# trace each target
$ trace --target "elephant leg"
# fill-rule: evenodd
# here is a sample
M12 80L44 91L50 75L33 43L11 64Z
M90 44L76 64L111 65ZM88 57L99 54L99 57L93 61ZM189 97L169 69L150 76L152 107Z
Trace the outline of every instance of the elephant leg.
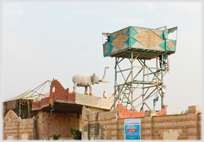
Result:
M87 90L87 86L85 86L85 93L83 94L88 95Z
M90 91L89 95L92 96L93 96L92 89L92 84L89 84L89 89Z
M76 89L77 85L77 83L74 83L73 89L73 93L77 93Z

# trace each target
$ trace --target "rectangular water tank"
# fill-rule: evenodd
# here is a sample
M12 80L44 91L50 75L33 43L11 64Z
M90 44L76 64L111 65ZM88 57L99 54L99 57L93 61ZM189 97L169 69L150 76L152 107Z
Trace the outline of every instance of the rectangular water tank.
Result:
M142 58L147 59L155 58L155 55L158 56L162 54L165 55L169 55L175 53L176 49L176 40L174 40L168 39L168 35L169 33L173 33L178 28L176 27L169 29L166 28L166 26L163 30L159 29L153 29L140 27L130 26L125 28L109 34L108 37L107 41L103 44L103 53L104 57L119 57L130 58L130 54L132 50L135 58L140 52L140 54L138 58Z

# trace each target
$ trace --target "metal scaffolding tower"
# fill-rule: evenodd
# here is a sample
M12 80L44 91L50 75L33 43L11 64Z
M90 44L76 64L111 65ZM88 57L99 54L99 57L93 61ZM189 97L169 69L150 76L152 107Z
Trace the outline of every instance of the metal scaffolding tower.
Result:
M160 60L157 56L158 55L152 54L156 57L153 59L151 59L156 61L155 67L149 66L147 63L148 59L137 58L142 54L140 52L134 59L133 56L133 51L131 51L130 53L132 58L128 59L130 63L130 68L121 69L120 64L125 58L115 58L115 86L114 84L115 90L114 100L115 104L119 98L124 107L128 108L128 105L130 105L132 111L140 111L144 111L144 104L148 109L152 109L151 108L146 102L146 101L154 96L159 94L161 98L161 109L163 108L164 88L163 78L166 73L167 73L169 69L168 66L168 62L166 58L165 60L162 56L166 56L161 54L161 58ZM124 83L120 84L117 82L117 78L118 74L121 74L124 80ZM141 94L134 94L135 89L139 89L141 90ZM135 105L135 102L139 99L141 99L141 102ZM155 105L156 100L158 100L158 96L156 96L154 100L154 107ZM139 75L142 75L142 80L137 79ZM124 72L128 72L127 76L124 75ZM136 62L141 66L135 66ZM158 66L158 61L161 65L162 66ZM137 108L140 106L139 110ZM138 69L140 70L135 70Z
M150 110L155 110L155 106L160 96L161 104L161 109L163 109L163 103L166 86L164 85L163 78L169 70L169 66L168 55L175 53L176 47L176 40L169 40L167 35L172 32L178 29L176 27L169 29L165 28L164 30L135 27L134 27L131 26L124 29L115 32L108 35L108 41L103 44L104 56L115 57L115 72L114 95L114 109L119 100L123 105L123 106L132 111L144 111L146 108ZM152 108L147 101L154 96L152 103L153 104ZM119 75L123 78L122 82L117 79ZM127 65L129 67L123 67Z

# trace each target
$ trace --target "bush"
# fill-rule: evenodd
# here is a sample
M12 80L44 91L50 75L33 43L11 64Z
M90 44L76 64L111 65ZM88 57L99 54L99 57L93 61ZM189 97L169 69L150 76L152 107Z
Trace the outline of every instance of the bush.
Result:
M70 133L75 136L74 137L73 139L77 140L81 140L81 131L73 129L74 128L70 128Z
M61 135L54 135L53 138L53 140L58 140L60 136Z
M184 111L186 112L182 111L181 114L188 114L188 110Z

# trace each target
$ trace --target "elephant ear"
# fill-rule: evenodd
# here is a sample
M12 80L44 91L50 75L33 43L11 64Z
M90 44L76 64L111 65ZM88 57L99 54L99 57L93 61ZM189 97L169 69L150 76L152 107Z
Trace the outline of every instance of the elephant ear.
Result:
M96 77L96 76L95 72L91 77L91 82L94 82Z

